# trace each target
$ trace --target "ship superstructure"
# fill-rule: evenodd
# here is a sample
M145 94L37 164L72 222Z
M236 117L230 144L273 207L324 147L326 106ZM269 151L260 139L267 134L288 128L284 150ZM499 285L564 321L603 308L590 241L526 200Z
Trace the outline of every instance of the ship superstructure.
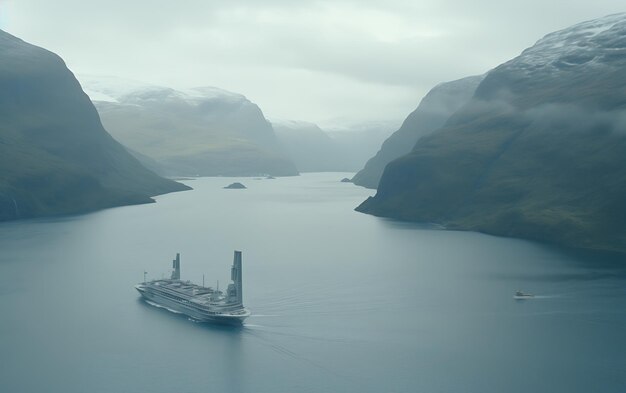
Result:
M180 254L177 254L172 263L173 268L170 279L160 279L144 282L135 286L138 291L149 303L166 308L171 311L184 314L197 321L204 322L234 323L240 325L251 313L243 306L242 257L241 251L235 251L233 264L231 270L231 282L228 286L225 294L219 290L185 281L180 280Z

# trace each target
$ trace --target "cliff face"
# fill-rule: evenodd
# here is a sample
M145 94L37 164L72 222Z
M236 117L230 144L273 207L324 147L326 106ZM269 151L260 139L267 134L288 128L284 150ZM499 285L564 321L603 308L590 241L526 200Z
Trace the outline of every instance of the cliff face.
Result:
M355 184L369 188L377 188L384 169L387 164L397 158L409 153L421 137L428 135L443 125L451 115L470 100L483 76L473 76L441 84L433 88L422 100L417 108L406 118L401 127L386 140L376 155L369 160L363 168L352 178Z
M150 196L189 188L181 184L161 178L146 169L104 130L94 107L62 60L55 54L27 43L0 30L0 121L0 220L82 212L119 205L152 202Z
M548 35L517 57L491 71L478 87L472 100L449 119L443 128L420 140L410 153L390 163L386 168L376 195L357 207L359 211L407 220L440 222L450 228L474 230L500 235L527 238L575 247L626 252L626 160L626 14L619 14L579 24Z
M141 160L145 156L152 160L152 167L160 169L163 174L182 176L215 176L219 175L248 176L267 174L278 176L298 175L297 169L279 143L270 124L265 118L260 108L242 95L211 87L196 88L183 91L109 77L81 77L81 83L94 102L104 125L111 134L138 155Z

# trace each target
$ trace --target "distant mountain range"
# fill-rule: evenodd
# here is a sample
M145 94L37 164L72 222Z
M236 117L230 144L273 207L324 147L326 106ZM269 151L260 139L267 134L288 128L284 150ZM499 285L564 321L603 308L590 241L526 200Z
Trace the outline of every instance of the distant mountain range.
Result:
M0 30L0 159L0 221L32 217L85 212L113 206L151 202L151 196L190 188L173 181L164 179L146 169L103 129L95 108L61 58L53 53L25 42Z
M278 139L295 163L300 172L329 172L334 171L353 172L362 167L365 162L378 148L380 144L389 133L390 126L386 123L373 123L353 124L340 128L334 127L329 130L325 130L313 123L301 121L283 120L271 120Z
M277 140L271 125L265 118L259 107L241 95L212 87L205 87L183 90L179 90L111 77L91 76L79 76L82 86L93 101L107 130L118 140L126 146L146 165L165 175L190 176L250 176L266 174L277 176L298 175L298 169Z
M626 252L626 109L626 14L622 13L582 23L548 35L517 57L497 67L487 74L468 103L453 114L442 127L419 140L411 152L386 165L376 195L357 207L358 211L405 220L440 223L451 229L474 230L499 235L539 240L580 248Z

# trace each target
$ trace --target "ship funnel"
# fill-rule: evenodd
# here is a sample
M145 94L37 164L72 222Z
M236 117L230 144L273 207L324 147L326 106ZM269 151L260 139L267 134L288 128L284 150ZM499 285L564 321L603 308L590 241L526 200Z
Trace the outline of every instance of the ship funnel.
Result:
M171 274L171 279L176 280L180 280L180 254L178 253L177 252L176 257L173 261L173 270Z
M234 251L234 258L233 265L231 269L231 278L235 286L236 290L236 302L243 305L242 280L242 251Z

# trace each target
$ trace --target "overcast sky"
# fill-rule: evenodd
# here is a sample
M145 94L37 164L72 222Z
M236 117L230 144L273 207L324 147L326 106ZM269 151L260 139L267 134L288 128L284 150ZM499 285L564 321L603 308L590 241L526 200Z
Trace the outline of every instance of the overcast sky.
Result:
M214 86L244 94L261 107L267 117L313 121L325 126L346 122L389 121L399 124L417 105L425 93L438 83L484 72L515 56L546 34L576 23L626 10L623 0L563 1L530 0L520 1L451 0L319 1L275 0L271 1L151 0L0 0L0 28L29 42L58 53L76 74L111 75L174 87Z

